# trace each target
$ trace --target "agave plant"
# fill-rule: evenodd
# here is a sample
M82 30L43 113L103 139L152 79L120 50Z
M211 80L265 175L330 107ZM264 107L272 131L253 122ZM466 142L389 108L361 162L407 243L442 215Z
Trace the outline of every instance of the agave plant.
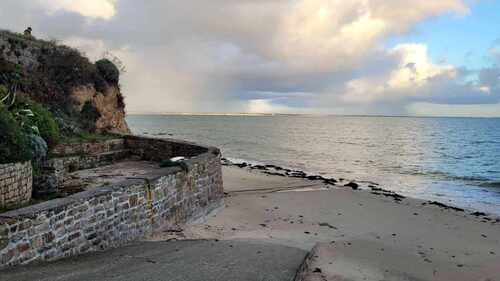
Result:
M9 87L0 84L0 103L4 105L11 113L18 122L21 127L26 130L29 134L40 135L38 127L30 124L35 115L29 108L21 108L13 107L16 102L16 97L17 87L18 83L16 77L9 77L5 74L1 74L0 78L6 85L10 82L11 86Z
M6 85L0 85L0 103L4 104L5 106L10 107L15 104L16 98L17 87L18 83L16 77L9 77L9 76L5 74L0 74L1 81ZM4 86L10 84L10 87Z

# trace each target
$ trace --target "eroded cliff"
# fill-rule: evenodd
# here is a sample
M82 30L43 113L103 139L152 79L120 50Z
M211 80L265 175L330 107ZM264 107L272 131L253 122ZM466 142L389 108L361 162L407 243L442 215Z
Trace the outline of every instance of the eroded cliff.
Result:
M128 134L130 132L125 119L125 106L124 99L119 86L119 72L115 65L108 60L103 60L96 63L91 62L77 50L54 42L35 39L34 37L0 30L0 71L2 83L13 85L14 91L21 93L44 106L52 112L62 132L68 135L77 135L83 132Z

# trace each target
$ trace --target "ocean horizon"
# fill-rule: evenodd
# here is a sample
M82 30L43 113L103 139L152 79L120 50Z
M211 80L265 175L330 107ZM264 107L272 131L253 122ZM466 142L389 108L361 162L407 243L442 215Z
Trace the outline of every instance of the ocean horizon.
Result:
M219 147L224 157L236 162L244 162L258 164L272 164L330 177L343 178L360 182L375 182L385 188L411 197L437 201L456 206L500 215L500 129L500 118L375 116L363 116L275 115L271 116L162 114L158 115L128 115L127 120L134 134L150 136L176 138Z
M259 117L289 116L316 117L376 117L399 118L454 118L477 119L500 119L500 117L484 116L458 116L448 115L450 116L442 115L438 115L434 116L430 115L406 115L362 114L332 114L310 113L244 113L246 112L238 113L214 113L198 112L200 113L192 112L143 112L127 112L127 117L138 116L236 116Z

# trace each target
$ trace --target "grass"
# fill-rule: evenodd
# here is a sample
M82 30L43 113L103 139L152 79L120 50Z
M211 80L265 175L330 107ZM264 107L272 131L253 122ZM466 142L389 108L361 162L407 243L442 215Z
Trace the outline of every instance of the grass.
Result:
M119 138L123 137L122 136L117 134L107 133L98 133L82 132L82 133L78 135L68 136L63 136L61 140L61 143L69 143L67 144L76 143L93 142L97 141L108 140Z

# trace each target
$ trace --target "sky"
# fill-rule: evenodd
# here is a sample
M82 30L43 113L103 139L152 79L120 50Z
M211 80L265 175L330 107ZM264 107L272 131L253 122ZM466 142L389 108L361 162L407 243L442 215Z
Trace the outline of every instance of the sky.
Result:
M486 0L438 0L434 1L408 0L218 0L205 1L184 0L1 0L0 5L0 28L21 32L28 26L32 27L34 36L46 39L55 38L82 51L95 61L108 51L123 60L127 70L120 78L129 113L165 113L182 112L205 113L285 113L310 114L457 116L500 117L500 1Z

